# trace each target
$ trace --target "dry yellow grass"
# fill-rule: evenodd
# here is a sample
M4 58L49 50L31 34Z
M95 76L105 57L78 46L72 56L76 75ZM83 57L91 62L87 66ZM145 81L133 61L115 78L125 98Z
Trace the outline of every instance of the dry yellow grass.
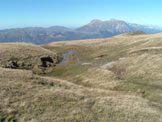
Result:
M156 109L149 106L148 101L140 97L134 95L128 94L122 94L114 91L91 88L89 88L79 85L74 84L67 81L48 77L43 77L34 75L29 71L15 70L5 69L1 68L1 73L5 74L0 79L1 91L0 96L1 120L12 121L17 121L28 122L32 121L37 122L42 122L46 121L53 122L51 121L60 122L64 121L66 122L77 121L81 121L86 122L91 121L96 122L100 121L107 122L105 121L126 122L124 121L130 122L134 121L145 122L151 122L153 121L160 122L162 118L160 112ZM23 73L28 74L23 76ZM9 76L15 76L13 78Z
M40 73L45 72L44 70L38 67L41 65L42 65L41 58L42 57L51 57L53 61L54 66L55 65L59 62L60 58L53 50L53 52L44 48L40 46L35 45L26 43L1 43L0 46L0 66L3 67L10 67L11 64L12 66L12 62L16 62L17 68L20 69L31 69L36 73ZM46 72L50 72L50 68L46 71Z
M73 55L75 63L75 58L80 62L73 65L67 63L65 66L66 68L61 67L57 67L55 73L60 71L59 75L55 74L50 75L57 76L63 79L69 79L70 82L90 88L112 90L122 94L127 94L131 96L136 94L138 97L147 101L149 106L159 110L158 113L162 115L162 101L161 97L162 93L162 77L161 73L162 61L162 49L161 51L162 43L162 34L154 34L150 35L135 35L133 36L121 35L108 39L94 40L74 42L63 42L49 44L46 48L57 51L63 53L69 50L73 50L75 52ZM92 65L81 65L87 63ZM145 121L140 119L137 121ZM147 119L145 120L149 121L151 120ZM130 111L135 111L134 109ZM154 116L151 117L154 118Z
M59 64L54 68L52 73L46 74L46 76L35 75L29 70L16 70L0 68L0 120L12 120L23 122L92 122L162 122L162 74L161 76L162 68L162 53L161 49L162 45L162 34L156 34L154 35L138 35L130 36L122 35L116 36L110 39L101 39L89 41L58 42L43 46L48 49L36 46L34 50L35 54L32 56L37 56L38 54L51 53L55 52L63 54L70 50L74 52L65 58L70 58L70 62L65 62L65 64ZM1 48L4 47L3 52L11 46L16 44L2 44ZM27 55L31 53L29 51L33 45L28 45L27 52L23 52L24 47L19 51L27 54ZM18 43L18 46L14 48L8 54L20 47ZM43 49L42 53L39 51ZM82 65L84 64L91 64L89 65Z
M54 55L55 53L45 49L39 46L34 45L25 43L1 43L0 46L0 61L6 60L12 57L19 58L30 58L30 57L32 58L37 57L43 55Z

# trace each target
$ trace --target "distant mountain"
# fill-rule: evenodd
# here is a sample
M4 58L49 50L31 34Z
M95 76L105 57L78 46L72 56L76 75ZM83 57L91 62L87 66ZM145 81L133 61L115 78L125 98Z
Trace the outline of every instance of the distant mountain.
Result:
M79 31L87 33L97 33L106 34L106 36L109 35L107 36L111 35L115 35L118 34L132 31L132 29L127 23L123 21L117 20L112 19L112 20L107 21L95 20L92 21L88 24L82 27L77 29Z
M112 36L124 33L132 32L137 31L142 31L146 33L157 33L162 31L162 27L160 30L160 28L156 28L152 26L148 26L136 24L128 23L124 21L113 19L112 19L108 21L94 20L93 20L88 24L84 26L77 29L80 33L81 30L81 32L90 33L95 33L99 34L100 33L102 37Z
M21 28L10 29L2 30L0 32L0 42L30 42L38 44L48 43L49 42L58 40L58 41L66 39L64 38L67 33L71 31L71 29L65 27L59 26L53 26L48 28L37 27Z
M109 37L120 34L125 33L138 31L142 31L145 33L155 33L162 32L162 29L151 26L147 26L136 24L128 23L124 21L113 19L112 19L108 21L94 20L93 20L89 23L88 24L78 28L74 29L69 28L61 26L53 26L48 28L38 27L19 28L11 29L0 30L0 42L31 42L37 44L43 44L55 41L74 40L85 39L104 38Z

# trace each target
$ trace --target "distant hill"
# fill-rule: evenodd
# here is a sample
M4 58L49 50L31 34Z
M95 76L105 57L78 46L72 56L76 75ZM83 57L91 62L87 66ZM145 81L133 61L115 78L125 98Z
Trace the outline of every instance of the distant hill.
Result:
M131 24L124 21L112 19L108 21L94 20L93 20L89 23L88 24L78 28L74 29L69 28L61 26L54 26L46 28L40 27L39 27L17 28L13 29L0 30L0 42L31 42L37 44L43 44L55 41L75 40L86 39L105 38L124 33L132 32L141 31L145 33L155 33L162 32L162 29L160 28L153 27L136 24Z

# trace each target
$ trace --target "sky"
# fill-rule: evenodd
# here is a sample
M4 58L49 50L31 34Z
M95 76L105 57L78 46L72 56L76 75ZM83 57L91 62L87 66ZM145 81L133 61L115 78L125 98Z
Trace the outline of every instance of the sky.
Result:
M112 18L117 19L124 20L128 22L149 25L155 25L162 26L162 0L0 0L0 28L9 28L35 26L47 27L49 26L60 25L70 27L77 27L86 24L92 20L95 19L108 20Z

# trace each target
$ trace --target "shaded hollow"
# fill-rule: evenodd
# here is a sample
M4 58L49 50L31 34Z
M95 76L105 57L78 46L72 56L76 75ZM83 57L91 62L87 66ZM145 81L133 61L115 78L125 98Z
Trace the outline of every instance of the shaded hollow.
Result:
M54 63L53 59L51 59L53 58L49 56L45 56L40 58L41 60L41 64L42 62L41 66L44 67L49 67L53 65Z

